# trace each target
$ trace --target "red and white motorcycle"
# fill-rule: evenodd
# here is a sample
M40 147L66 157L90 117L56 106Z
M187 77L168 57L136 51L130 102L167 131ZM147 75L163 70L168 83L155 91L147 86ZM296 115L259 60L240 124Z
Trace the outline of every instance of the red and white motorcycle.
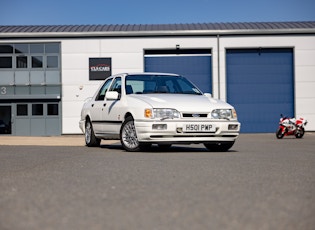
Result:
M305 131L304 127L306 126L307 122L308 121L303 118L298 118L300 119L285 117L281 114L280 123L279 121L279 126L276 133L276 137L279 139L283 138L284 136L295 135L296 138L302 138L304 135Z

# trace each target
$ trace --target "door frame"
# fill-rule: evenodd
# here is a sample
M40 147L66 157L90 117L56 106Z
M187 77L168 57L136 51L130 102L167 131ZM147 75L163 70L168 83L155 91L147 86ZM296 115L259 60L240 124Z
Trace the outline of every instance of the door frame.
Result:
M12 104L10 103L0 103L0 108L2 107L9 107L9 116L4 117L4 119L1 118L2 114L2 110L0 109L0 120L1 120L9 127L4 127L2 128L4 129L0 131L0 135L12 135L13 130L13 123L14 125L13 119ZM5 119L7 117L10 119ZM2 132L3 131L3 134Z

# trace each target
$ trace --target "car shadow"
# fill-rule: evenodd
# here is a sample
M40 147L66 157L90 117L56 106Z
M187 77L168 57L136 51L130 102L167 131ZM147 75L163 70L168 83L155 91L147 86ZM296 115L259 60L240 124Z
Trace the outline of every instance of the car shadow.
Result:
M211 151L207 150L203 145L174 145L169 148L165 149L161 148L156 145L152 145L151 147L143 151L139 151L142 153L176 153L191 152L195 152L214 153L223 153L225 152ZM121 144L104 144L99 147L106 149L117 150L119 150L128 153L128 151L124 150ZM236 153L237 151L232 149L224 153Z

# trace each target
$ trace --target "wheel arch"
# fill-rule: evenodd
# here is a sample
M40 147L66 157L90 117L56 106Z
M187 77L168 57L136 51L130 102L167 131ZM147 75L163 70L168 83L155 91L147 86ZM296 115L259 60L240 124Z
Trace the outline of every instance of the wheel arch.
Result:
M91 121L90 115L88 114L86 114L85 117L85 122L90 121Z
M86 127L86 123L89 121L91 121L91 119L89 115L87 113L84 117L84 124L82 125L83 133L85 133Z
M126 114L124 115L124 119L125 121L128 117L132 117L130 118L134 119L134 117L131 112L126 112Z

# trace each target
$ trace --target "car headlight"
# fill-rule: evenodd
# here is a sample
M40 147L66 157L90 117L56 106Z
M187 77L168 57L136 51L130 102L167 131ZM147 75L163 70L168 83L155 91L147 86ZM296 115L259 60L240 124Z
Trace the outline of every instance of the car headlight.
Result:
M157 108L159 109L145 109L145 110L144 114L146 118L150 118L165 119L169 119L180 118L180 113L175 109L161 108Z
M237 119L237 115L235 109L216 109L211 112L211 117L214 119L226 119L228 120L233 119Z

